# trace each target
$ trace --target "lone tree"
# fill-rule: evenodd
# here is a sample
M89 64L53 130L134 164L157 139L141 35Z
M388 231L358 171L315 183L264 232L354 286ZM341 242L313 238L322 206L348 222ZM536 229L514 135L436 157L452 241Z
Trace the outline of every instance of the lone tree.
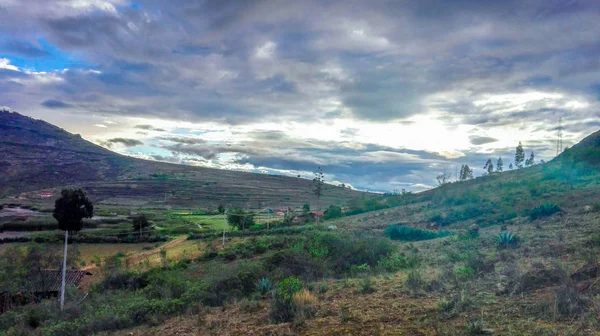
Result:
M88 199L83 190L79 189L65 189L61 191L61 197L56 200L53 216L58 222L59 228L60 229L65 231L64 248L62 272L62 278L60 302L61 311L64 307L65 279L66 275L67 259L68 236L69 232L79 232L82 228L83 222L83 218L91 218L93 215L93 205Z
M303 207L303 214L306 214L310 213L310 204L306 203L308 204L304 204Z
M473 171L467 164L461 166L460 174L459 176L459 180L464 181L466 180L473 179Z
M534 152L532 151L529 158L525 160L525 165L528 167L534 165L535 161L535 159Z
M314 174L315 176L313 180L313 191L314 193L317 197L317 211L320 211L320 199L322 195L322 191L324 183L324 175L320 166L319 166L317 170ZM317 212L316 221L317 219L317 224L319 224L319 215Z
M503 161L501 157L499 157L497 161L496 168L496 172L502 172L503 170Z
M516 146L515 161L515 166L520 169L521 168L523 167L523 163L525 155L524 152L523 147L521 142L520 141L517 147Z
M244 212L241 208L235 207L227 210L227 222L232 226L238 228L238 230L242 230L255 224L254 219L254 214Z
M513 165L511 162L509 165L509 170L512 170L513 169Z
M444 172L436 177L436 181L437 180L439 186L441 186L450 182L451 176L451 174L449 173Z
M135 231L139 231L141 238L142 232L143 230L151 226L146 216L142 214L134 218L132 222L133 228Z
M225 208L222 204L220 204L217 209L217 210L220 214L224 214L226 209Z
M488 175L491 175L493 173L494 167L491 159L488 159L486 163L483 168L484 169L486 170Z

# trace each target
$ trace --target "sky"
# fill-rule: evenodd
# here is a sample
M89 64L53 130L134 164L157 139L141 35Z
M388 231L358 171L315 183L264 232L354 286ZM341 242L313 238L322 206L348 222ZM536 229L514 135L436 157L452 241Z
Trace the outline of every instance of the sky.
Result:
M336 1L118 0L0 0L0 106L59 126L86 139L117 152L151 160L309 178L320 165L329 183L344 183L358 189L371 191L422 190L436 186L436 176L445 172L453 175L464 163L473 168L475 177L482 174L485 161L502 157L506 169L513 160L516 145L521 141L528 157L533 150L537 161L552 159L556 154L556 129L562 116L564 145L569 147L600 127L600 3L596 0L520 0L492 1L478 0Z

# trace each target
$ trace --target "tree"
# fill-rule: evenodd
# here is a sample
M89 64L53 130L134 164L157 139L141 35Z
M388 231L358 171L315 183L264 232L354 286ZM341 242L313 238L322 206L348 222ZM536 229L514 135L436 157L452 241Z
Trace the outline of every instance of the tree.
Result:
M491 175L494 169L494 167L491 159L488 159L486 163L483 168L484 169L486 170L488 175Z
M522 168L525 155L524 152L523 147L521 142L520 141L517 147L516 146L515 159L515 166L520 169L521 168Z
M304 214L308 214L310 211L310 204L304 204L303 207L303 212Z
M227 220L230 225L235 227L239 230L243 230L248 227L254 225L254 214L244 212L241 208L235 207L227 211Z
M85 194L81 189L65 189L61 191L61 197L56 200L53 215L54 218L58 221L59 229L64 231L75 232L82 230L83 218L91 218L93 215L93 206Z
M326 220L335 218L339 218L343 216L343 215L341 207L335 205L331 205L325 210L324 215L324 219Z
M439 187L450 182L451 174L449 173L444 172L436 177Z
M68 238L69 231L76 232L82 230L83 218L92 218L94 209L93 205L88 199L82 189L63 189L61 192L61 197L56 200L53 216L58 222L59 228L60 229L65 231L62 276L60 303L61 311L64 307L65 280L66 274L67 260Z
M501 157L499 157L497 161L496 167L496 171L498 172L502 172L503 170L503 161Z
M534 152L532 151L529 158L525 160L525 165L528 167L534 165L535 161Z
M468 180L473 178L473 171L467 164L461 166L459 180L463 181Z
M511 162L509 165L509 170L512 170L513 169L513 165Z
M221 204L220 204L217 209L217 210L220 214L224 214L225 212L225 207Z
M134 218L132 222L133 227L134 231L139 231L140 233L140 238L143 230L151 226L149 221L148 221L146 216L142 214Z
M324 175L322 171L320 165L317 170L314 174L315 176L313 180L313 191L317 197L317 211L320 211L320 199L322 195L322 191L324 182ZM319 224L319 217L321 217L317 215L317 224Z

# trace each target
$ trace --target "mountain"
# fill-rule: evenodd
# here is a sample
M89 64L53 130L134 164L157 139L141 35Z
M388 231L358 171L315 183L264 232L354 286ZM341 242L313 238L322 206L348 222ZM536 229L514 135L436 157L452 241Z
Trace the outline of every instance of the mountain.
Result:
M94 144L51 124L8 111L0 111L0 197L24 193L21 197L37 198L41 195L56 194L64 186L83 187L91 198L97 202L142 206L166 202L170 205L190 207L213 207L220 204L248 207L276 207L299 206L305 203L315 204L316 200L311 191L312 182L306 179L179 165L143 160L121 155ZM342 204L365 193L326 184L322 201L324 206L331 204Z

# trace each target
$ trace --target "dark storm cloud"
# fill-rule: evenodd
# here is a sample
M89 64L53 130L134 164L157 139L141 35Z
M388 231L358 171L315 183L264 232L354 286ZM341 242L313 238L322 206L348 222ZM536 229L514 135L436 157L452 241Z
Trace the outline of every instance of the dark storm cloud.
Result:
M135 128L140 129L152 131L165 132L166 130L161 128L157 128L151 125L136 125Z
M41 103L41 105L48 108L55 109L67 108L71 107L71 105L62 101L55 99L48 99Z
M481 145L496 142L498 141L498 139L490 137L482 136L471 136L470 138L470 142L474 145Z
M132 147L140 145L144 144L142 143L144 142L135 139L121 138L113 138L106 141L110 144L121 144L127 147Z

